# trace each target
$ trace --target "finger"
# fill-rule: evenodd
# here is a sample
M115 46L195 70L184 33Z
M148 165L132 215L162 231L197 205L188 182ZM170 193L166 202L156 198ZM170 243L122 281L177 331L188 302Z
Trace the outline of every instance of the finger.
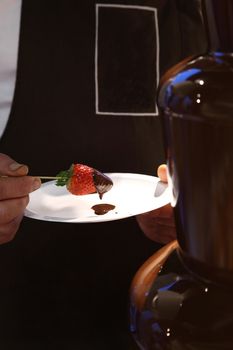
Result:
M7 155L0 153L0 175L11 176L22 176L27 174L28 172L28 168L26 165L22 164L19 163L15 161Z
M12 221L6 224L2 225L0 225L0 244L2 244L12 241L15 236L18 230L18 229L23 217L23 214L20 215L12 220Z
M0 202L0 227L3 225L8 224L13 221L17 217L23 215L25 209L29 201L29 196L25 196L20 198L1 201Z
M161 181L166 182L167 182L167 166L164 164L163 164L159 166L157 170L158 177L159 177Z
M34 191L39 188L41 184L41 180L40 179L36 177L27 176L23 176L21 177L4 177L0 178L0 200L15 198L23 197Z

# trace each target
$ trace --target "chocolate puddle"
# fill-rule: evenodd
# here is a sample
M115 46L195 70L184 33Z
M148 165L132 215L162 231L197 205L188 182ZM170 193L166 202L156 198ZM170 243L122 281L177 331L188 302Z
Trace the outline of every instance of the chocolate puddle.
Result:
M114 209L115 207L114 205L108 204L98 204L91 207L91 209L93 209L96 215L103 215L109 212L109 211Z

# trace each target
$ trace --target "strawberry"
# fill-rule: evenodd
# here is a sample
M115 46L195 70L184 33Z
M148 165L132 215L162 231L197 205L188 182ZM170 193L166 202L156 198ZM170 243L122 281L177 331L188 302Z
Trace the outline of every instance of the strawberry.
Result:
M56 176L57 180L56 185L61 186L67 185L66 186L69 192L75 195L84 195L94 193L98 193L101 200L104 194L112 188L113 184L112 180L104 174L93 168L86 165L80 164L72 164L70 168L66 171L62 171Z

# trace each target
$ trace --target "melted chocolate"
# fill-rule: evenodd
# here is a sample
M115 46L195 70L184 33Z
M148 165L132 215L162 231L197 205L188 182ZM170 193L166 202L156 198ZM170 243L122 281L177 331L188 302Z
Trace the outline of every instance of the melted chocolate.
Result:
M91 210L92 209L93 209L96 215L103 215L109 212L109 211L114 209L115 207L114 205L108 204L99 204L92 206Z
M109 177L95 169L94 168L93 177L94 183L96 190L99 195L100 199L102 199L104 194L105 193L109 191L112 188L113 184L112 180Z

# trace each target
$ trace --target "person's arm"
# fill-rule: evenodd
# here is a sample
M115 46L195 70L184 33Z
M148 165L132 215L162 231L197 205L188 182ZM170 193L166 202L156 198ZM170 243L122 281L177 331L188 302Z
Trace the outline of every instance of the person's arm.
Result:
M169 204L158 209L139 215L136 218L139 225L142 230L147 237L154 241L165 244L170 242L176 239L176 232L173 214L172 208ZM157 171L159 177L162 182L167 182L166 165L162 164Z
M27 176L28 170L28 166L19 164L12 159L8 156L0 153L0 244L2 244L11 241L14 237L17 231L23 216L24 212L29 200L29 193L39 188L41 183L40 184L40 179L33 177Z

